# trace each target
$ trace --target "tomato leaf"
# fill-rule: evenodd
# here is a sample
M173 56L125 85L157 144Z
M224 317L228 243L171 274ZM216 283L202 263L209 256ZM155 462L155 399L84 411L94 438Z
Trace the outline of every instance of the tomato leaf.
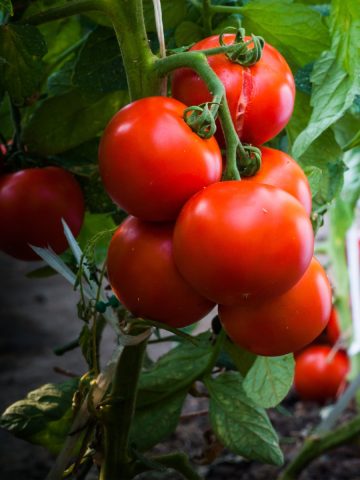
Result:
M142 408L136 409L134 420L131 428L130 437L138 450L144 451L149 449L166 438L175 430L178 423L183 403L185 399L187 390L180 390L162 400L153 403Z
M226 339L225 346L225 352L228 353L236 368L242 376L245 376L256 360L257 356L241 348L232 342L228 339Z
M210 418L212 426L217 437L223 445L233 452L246 458L272 464L279 465L283 464L283 456L278 443L278 438L265 411L256 405L246 394L242 386L242 376L236 372L228 372L222 374L215 379L211 379L206 381L210 396Z
M35 111L23 131L23 140L29 151L45 156L60 153L75 147L91 139L101 131L110 119L127 101L127 93L122 91L110 93L101 97L94 101L84 98L79 90L74 90L63 95L46 99Z
M6 11L11 15L13 15L14 12L13 11L12 1L10 0L0 0L0 9L4 9Z
M78 387L78 379L74 379L58 384L47 384L33 391L29 392L25 399L16 402L7 408L0 418L0 426L9 431L16 436L32 443L44 446L52 453L58 453L61 448L70 428L72 419L72 398Z
M24 104L25 100L36 92L39 87L42 76L43 65L42 58L47 52L46 44L43 37L40 32L36 27L28 25L19 25L9 24L0 26L0 90L7 91L15 104L20 106Z
M327 29L319 13L304 5L300 4L293 4L291 0L255 0L246 4L241 10L243 17L242 23L248 34L253 33L263 36L266 41L276 48L282 53L293 68L306 65L317 58L324 49L328 48L329 44L329 38Z
M319 60L315 62L311 78L313 84L311 102L313 109L309 123L296 139L293 146L293 152L296 157L302 156L312 143L329 127L342 117L352 104L356 96L360 91L360 11L357 0L334 0L332 4L331 17L332 50L322 54Z
M77 241L83 252L89 246L89 242L93 242L94 251L93 253L95 264L101 264L106 258L108 247L116 225L111 216L107 214L98 214L86 212L84 222L82 228L78 237L77 236Z
M178 25L175 31L175 40L177 47L189 45L202 39L204 35L202 27L194 22L188 21L184 21Z
M113 29L105 27L98 27L89 35L79 54L75 68L73 79L74 85L90 93L106 93L118 90L125 90L127 86L126 76L118 44Z
M200 341L200 345L194 345L187 342L182 343L161 357L149 370L142 372L139 383L138 407L142 407L161 400L178 391L188 387L202 374L206 367L211 353L211 348L208 332L195 337Z
M295 365L293 355L289 354L284 356L274 357L268 357L258 356L247 373L243 383L244 390L248 397L252 399L256 405L265 408L273 407L279 404L287 394L292 385Z
M292 154L299 162L304 169L306 174L310 174L311 185L314 204L312 208L317 209L330 202L341 190L343 183L343 178L345 167L342 158L342 151L335 139L334 133L331 129L327 129L316 139L305 153L299 157L296 157L296 152L292 149ZM287 132L290 144L291 145L298 133L302 131L305 127L311 114L310 96L298 91L296 98L294 112L292 117L287 127ZM314 167L321 170L321 176L317 170L308 167Z

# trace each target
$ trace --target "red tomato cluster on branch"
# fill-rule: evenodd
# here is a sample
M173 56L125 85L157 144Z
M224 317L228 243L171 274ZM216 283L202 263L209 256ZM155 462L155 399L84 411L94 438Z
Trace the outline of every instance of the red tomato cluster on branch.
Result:
M311 192L305 174L294 160L285 153L262 146L262 166L254 176L244 180L220 182L222 160L220 150L214 138L204 141L191 130L184 118L184 111L187 106L211 101L211 96L201 78L188 68L174 72L172 85L173 95L184 103L170 98L156 97L141 99L125 107L111 120L102 137L99 153L100 170L105 187L114 201L131 215L118 229L111 242L108 255L108 272L111 285L118 298L133 314L175 326L185 326L198 320L215 305L219 303L219 316L224 328L231 339L240 346L260 355L280 355L297 350L312 341L326 326L331 311L331 289L325 273L318 261L313 258L314 237L309 216L311 209ZM223 53L208 57L209 63L224 85L232 119L239 138L260 145L276 135L288 123L294 104L294 81L287 63L274 48L266 43L261 60L249 68L230 61ZM195 45L193 51L219 46L219 37L210 37ZM230 44L236 37L225 34L225 43Z

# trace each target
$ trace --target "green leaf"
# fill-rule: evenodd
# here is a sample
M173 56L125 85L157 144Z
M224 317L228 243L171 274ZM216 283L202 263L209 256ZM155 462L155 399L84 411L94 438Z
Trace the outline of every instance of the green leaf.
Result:
M75 90L63 95L46 99L35 111L23 131L23 140L30 151L44 156L61 153L77 146L91 139L102 131L110 119L127 101L127 92L115 92L105 95L94 101L82 97L80 91Z
M49 266L43 266L45 267L38 268L27 273L26 276L28 278L47 278L52 276L57 275L57 272Z
M164 30L174 28L185 19L187 11L187 6L185 0L162 0L161 2L163 23L164 25ZM154 6L152 0L144 0L143 5L144 13L144 17L146 21L146 26L148 31L156 32L156 27L154 13Z
M311 78L313 84L311 102L313 109L309 123L296 139L293 146L293 152L296 157L300 157L320 135L340 118L341 118L353 103L356 96L360 91L360 10L357 0L333 0L331 15L331 26L332 42L331 51L324 52L319 60L315 62Z
M196 337L201 343L197 346L187 342L182 343L160 358L149 370L142 372L139 383L138 407L144 407L150 404L155 403L173 394L190 386L203 372L206 368L211 354L211 347L208 332Z
M118 90L125 90L127 86L126 74L123 65L116 37L113 29L104 27L97 27L89 36L81 50L76 64L73 79L74 85L90 93L106 93Z
M49 157L52 163L54 163L70 171L77 176L88 178L94 176L99 177L98 158L98 154L99 138L94 138L76 147L63 153Z
M73 89L72 78L75 66L74 58L66 62L62 65L60 69L53 73L48 77L47 84L47 89L50 96L59 96L69 92Z
M311 94L312 86L310 79L310 76L312 72L314 63L310 63L301 68L296 72L295 79L296 89L302 92L309 94Z
M19 25L9 24L0 26L0 90L7 91L15 104L20 106L23 105L27 98L33 95L39 87L42 76L42 70L43 64L41 58L46 54L47 50L44 38L36 27L28 25Z
M136 448L142 451L148 450L165 439L175 430L178 423L183 403L186 396L186 390L180 390L162 400L153 403L143 408L138 408L136 411L130 434L131 442L135 444Z
M212 426L217 437L223 445L233 452L246 458L272 464L279 465L283 464L283 456L278 443L278 438L265 411L261 408L256 406L246 394L242 386L242 376L236 372L228 372L222 374L215 379L209 379L206 383L210 396L210 418Z
M0 0L0 9L3 9L8 12L12 17L13 13L14 15L13 8L11 0Z
M311 174L312 188L313 200L314 204L312 208L316 209L328 203L340 192L343 182L343 176L345 168L342 158L342 151L335 139L334 132L330 129L326 129L312 144L308 150L298 158L292 148L292 154L304 169L305 173ZM286 129L291 146L297 136L305 127L311 115L310 97L302 92L298 92L296 97L293 115ZM315 170L308 167L315 167L321 170L321 175Z
M243 17L242 23L248 34L253 33L263 36L265 40L279 50L285 57L292 67L301 67L315 60L324 49L328 48L329 44L328 31L319 13L302 4L294 4L289 0L256 0L246 4L241 10Z
M202 27L194 22L189 21L185 21L178 25L175 31L175 39L177 47L179 47L192 44L203 38L204 35Z
M279 404L287 394L292 385L294 373L295 362L292 354L276 357L268 357L258 356L248 372L244 380L243 385L244 390L248 397L252 399L256 405L265 408L273 407Z
M78 379L74 379L58 384L47 384L29 393L25 399L18 401L7 408L1 417L0 422L0 426L9 431L16 436L32 443L39 444L46 447L50 452L55 453L59 452L68 433L71 425L72 417L72 410L71 408L73 396L78 387Z
M89 242L91 242L94 249L94 259L97 264L101 264L106 258L109 243L116 226L111 216L107 214L97 214L86 212L84 222L82 228L78 237L77 236L77 241L83 251L89 246Z
M344 186L341 195L342 199L348 204L354 213L355 207L357 202L360 197L360 148L358 148L353 150L346 153L344 159L347 169L344 176Z
M303 170L307 177L309 182L310 187L312 194L313 197L315 197L319 191L321 187L322 177L323 173L321 169L321 168L311 165L307 165L309 166L304 166Z
M55 22L51 22L41 26L39 28L45 39L48 47L48 51L43 60L46 62L51 64L59 62L62 54L70 48L74 47L80 40L82 36L82 28L80 23L76 17L69 17Z
M252 366L256 360L257 356L248 351L241 348L232 342L227 338L224 345L225 350L230 356L236 368L240 373L244 377Z

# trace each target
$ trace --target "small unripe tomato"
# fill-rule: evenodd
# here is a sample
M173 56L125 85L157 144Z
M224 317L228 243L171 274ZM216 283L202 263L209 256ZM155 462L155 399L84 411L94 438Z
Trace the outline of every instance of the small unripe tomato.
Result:
M331 347L326 345L314 345L305 349L297 356L296 360L294 384L297 392L301 399L306 400L312 400L322 403L328 400L335 399L344 387L350 367L349 359L346 353L342 350L338 351L333 355L331 351Z
M110 284L114 292L123 305L136 317L141 317L165 323L173 327L184 327L201 319L214 307L214 303L204 298L185 282L178 272L173 259L172 246L173 225L143 222L133 217L128 217L121 225L115 233L110 243L107 261L107 267Z

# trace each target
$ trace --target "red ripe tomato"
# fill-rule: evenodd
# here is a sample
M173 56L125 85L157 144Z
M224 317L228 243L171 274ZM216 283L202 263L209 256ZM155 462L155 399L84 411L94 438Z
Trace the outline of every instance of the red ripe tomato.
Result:
M331 288L325 272L318 261L314 257L307 271L295 286L280 296L264 299L245 299L239 304L235 306L219 306L219 312L220 320L229 337L237 344L243 348L259 355L270 356L282 355L299 350L316 338L325 327L329 318L331 307Z
M214 304L201 296L190 287L182 278L178 272L173 261L172 246L173 225L167 224L145 223L133 217L128 217L114 234L109 247L107 265L110 284L118 298L131 313L136 316L162 322L174 327L183 327L198 321L213 308Z
M329 321L326 330L327 337L329 342L333 345L339 340L341 333L341 332L338 319L338 315L336 310L333 306L331 313Z
M134 102L126 106L115 115L106 128L102 137L99 151L100 171L105 188L114 202L131 214L147 221L165 221L174 220L184 203L195 193L205 186L220 180L222 172L222 160L220 151L215 139L204 140L191 130L183 119L185 105L171 98L161 97L149 97Z
M250 143L260 145L277 135L285 126L289 120L293 110L295 94L295 85L293 76L287 63L277 50L269 44L265 44L260 61L249 67L244 67L229 60L224 53L208 57L209 64L225 86L227 100L232 118L237 132L241 140ZM184 68L174 72L172 83L172 95L179 100L189 106L211 101L212 97L202 79L192 70ZM190 50L200 50L218 47L220 38L216 35L204 39L192 46ZM235 38L235 34L228 34L223 36L225 44L232 44Z
M217 303L230 305L235 304L244 297L276 295L282 293L290 288L301 278L311 261L313 250L313 233L310 221L302 205L285 191L272 186L240 181L228 181L211 185L191 198L183 208L176 223L174 235L174 258L181 275L201 294Z
M45 168L33 168L6 175L0 176L0 223L2 227L0 238L0 249L13 257L24 260L40 260L28 244L41 247L50 247L57 253L61 253L67 249L68 245L63 229L61 218L65 220L75 236L79 233L83 220L85 207L82 192L78 184L71 174L63 169L56 167L49 167Z
M295 374L294 382L296 391L303 400L312 400L322 403L327 400L336 398L337 394L341 392L345 385L347 375L350 367L350 363L347 354L343 351L337 351L333 357L331 355L331 347L324 345L318 345L316 346L311 346L304 350L296 359Z
M252 183L255 182L274 186L283 189L295 197L304 207L309 216L310 215L312 206L312 197L309 183L305 174L297 162L284 152L266 147L261 147L262 158L261 169L253 176L249 177L245 177L241 180Z

